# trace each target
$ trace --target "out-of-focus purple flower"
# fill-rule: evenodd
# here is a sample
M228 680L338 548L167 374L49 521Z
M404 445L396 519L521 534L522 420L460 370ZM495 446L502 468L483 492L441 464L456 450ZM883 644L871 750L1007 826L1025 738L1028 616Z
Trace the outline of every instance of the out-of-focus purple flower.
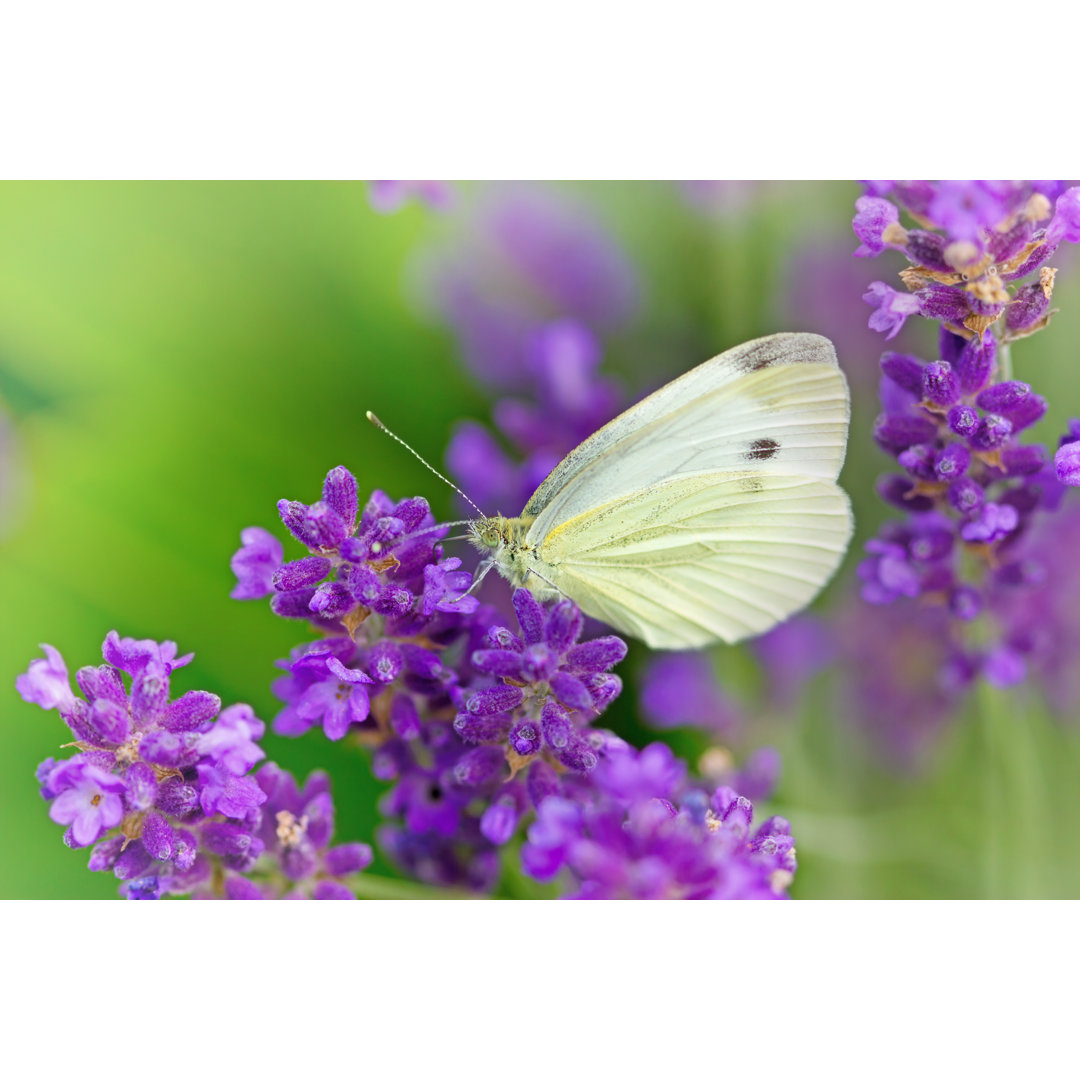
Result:
M706 654L697 652L662 654L650 659L641 681L639 700L644 717L654 728L665 729L682 726L696 727L721 735L730 735L741 727L743 718L739 706L721 690Z
M528 343L552 318L570 318L597 332L623 324L633 313L639 301L636 277L621 248L583 204L549 189L502 188L483 206L455 250L431 257L430 292L438 313L455 331L465 364L486 383L505 388L523 385L527 377Z
M767 633L753 640L750 647L763 667L766 699L776 708L789 708L794 704L808 681L832 662L835 656L835 644L831 633L822 620L811 615L801 614L789 619ZM748 791L748 798L760 797ZM731 784L739 790L744 790L737 784Z
M369 182L368 193L371 206L378 212L386 214L395 212L411 201L419 202L434 210L447 210L453 201L452 189L448 182L433 180L383 180Z
M1000 644L1002 651L993 658L993 679L999 684L1012 673L1028 674L1033 689L1045 695L1053 709L1066 721L1071 723L1080 705L1080 667L1075 660L1080 651L1080 569L1074 556L1080 541L1080 507L1069 500L1056 514L1040 517L1024 539L1021 559L997 571L997 586L989 597L992 615L1007 632Z
M471 423L459 424L452 437L446 459L454 475L482 506L521 506L563 455L614 416L624 397L616 385L599 374L600 345L592 330L579 321L562 319L540 326L524 343L524 368L534 385L529 400L511 396L495 403L494 423L510 444L526 458L520 465L516 465L485 430Z
M927 208L928 217L954 240L978 240L983 231L991 229L1009 213L1008 193L996 190L988 182L972 181L946 181L937 182L935 193Z
M249 527L241 531L242 547L234 555L231 561L231 567L238 580L230 595L235 599L255 599L270 595L274 592L273 577L284 561L282 544L271 534L259 527Z
M785 276L782 300L783 327L794 330L818 332L832 340L841 363L856 392L873 393L877 387L879 372L873 361L879 353L880 336L867 325L866 309L861 297L867 291L873 268L861 259L852 259L850 245L830 235L818 233L810 236L791 255Z
M16 680L16 688L21 697L27 702L40 705L43 709L57 708L61 710L73 706L75 700L66 666L58 650L47 643L40 645L47 658L32 661L27 672L18 676Z
M856 200L856 215L853 222L853 228L861 243L854 254L859 257L875 256L885 250L887 243L883 235L889 226L899 222L899 213L898 208L886 199L872 196L863 196Z
M1055 206L1054 215L1047 228L1044 242L1051 247L1063 242L1080 243L1080 187L1072 187L1059 196Z
M1057 477L1060 482L1069 486L1080 486L1080 441L1073 441L1060 446L1054 457L1054 464Z
M1004 538L1017 527L1019 516L1015 507L1007 504L985 503L979 511L978 516L961 527L961 534L964 540L977 543L993 543Z
M955 716L958 704L978 672L977 661L959 648L952 635L948 608L897 603L884 618L856 601L838 613L833 627L838 650L839 693L838 714L851 718L877 756L893 768L906 771L919 768L951 719Z

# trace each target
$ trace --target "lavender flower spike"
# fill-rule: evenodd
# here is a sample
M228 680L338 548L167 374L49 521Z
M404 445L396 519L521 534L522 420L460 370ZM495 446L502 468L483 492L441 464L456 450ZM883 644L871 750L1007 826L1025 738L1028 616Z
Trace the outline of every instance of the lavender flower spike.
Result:
M980 674L996 686L1021 681L1027 670L1025 655L1037 649L1038 635L1018 633L1008 594L1031 586L1025 544L1040 516L1058 509L1062 486L1080 485L1080 451L1073 431L1063 438L1051 469L1048 447L1021 441L1024 432L1046 413L1047 401L1009 373L1011 344L1045 328L1056 270L1046 264L1062 242L1080 242L1080 187L1067 190L1049 202L1060 186L1042 182L912 181L891 183L858 200L854 225L864 243L859 255L873 254L887 246L903 251L911 265L899 274L907 295L876 281L864 298L877 308L869 324L892 339L912 314L938 323L938 358L927 363L905 354L886 353L882 360L882 413L875 426L875 440L904 472L884 477L878 490L905 518L888 523L866 546L868 557L859 568L864 600L875 605L921 600L943 605L955 630L950 645L942 650L939 676L952 693L964 689ZM911 214L913 229L898 223L902 210Z

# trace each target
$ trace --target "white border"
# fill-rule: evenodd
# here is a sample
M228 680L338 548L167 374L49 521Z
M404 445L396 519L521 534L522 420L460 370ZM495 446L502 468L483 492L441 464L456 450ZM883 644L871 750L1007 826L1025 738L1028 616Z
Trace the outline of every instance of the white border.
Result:
M415 1077L442 1075L673 1077L826 1075L857 1078L1061 1075L1072 1061L1073 977L1076 959L1075 905L1055 902L718 904L533 902L512 904L426 901L358 904L50 903L5 903L9 932L7 1061L38 1060L46 1075L141 1062L158 1076L190 1076L192 1068L220 1075L233 1062L250 1074L317 1076L328 1063L358 1074Z

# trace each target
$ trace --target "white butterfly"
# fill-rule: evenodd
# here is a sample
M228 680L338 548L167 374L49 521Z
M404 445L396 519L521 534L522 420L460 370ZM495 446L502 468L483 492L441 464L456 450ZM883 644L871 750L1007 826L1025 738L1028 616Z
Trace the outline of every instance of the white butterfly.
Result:
M528 586L540 599L568 596L585 612L659 649L683 649L739 640L765 631L807 605L836 571L853 532L849 499L836 483L845 455L850 413L848 388L831 343L817 334L777 334L743 344L705 362L625 411L570 452L541 484L518 518L492 517L469 522L472 542L489 556L488 563L516 586Z

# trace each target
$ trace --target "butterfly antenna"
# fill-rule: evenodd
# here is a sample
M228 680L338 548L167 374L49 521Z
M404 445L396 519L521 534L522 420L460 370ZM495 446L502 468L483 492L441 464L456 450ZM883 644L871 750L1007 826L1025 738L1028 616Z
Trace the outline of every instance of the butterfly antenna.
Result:
M475 509L482 519L487 520L487 515L455 484L437 470L407 443L392 431L370 411L366 411L366 417L371 423L410 452L415 457L431 472L465 499L467 503Z

